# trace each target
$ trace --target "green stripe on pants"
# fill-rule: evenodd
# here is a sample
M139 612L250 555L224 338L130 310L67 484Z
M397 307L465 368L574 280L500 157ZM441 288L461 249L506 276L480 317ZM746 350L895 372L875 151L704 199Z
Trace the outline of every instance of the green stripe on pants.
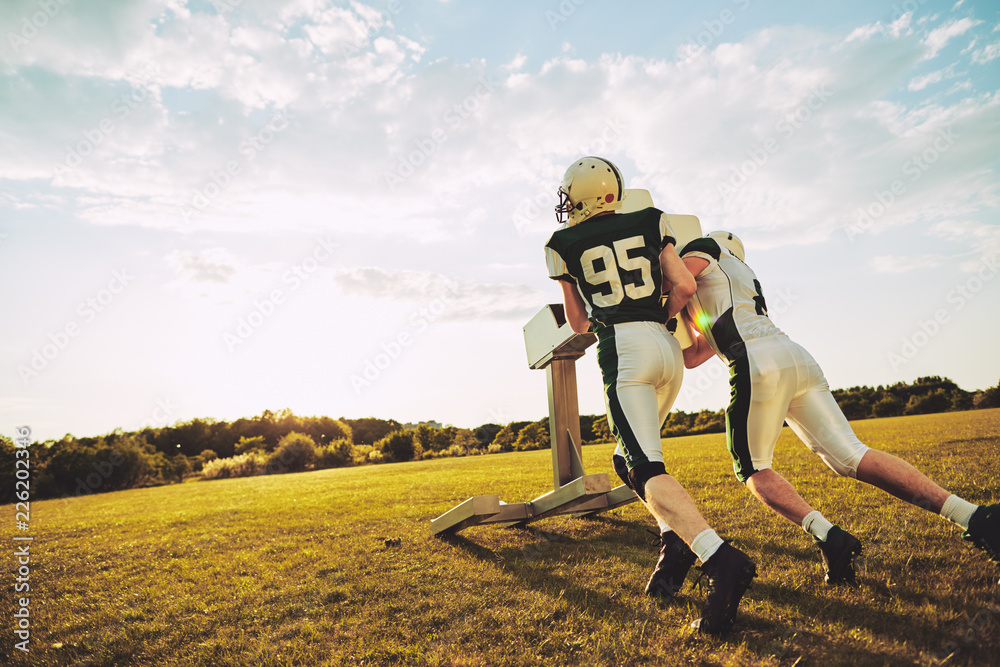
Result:
M730 363L730 373L731 401L726 412L727 436L727 445L734 462L734 471L738 479L744 483L755 471L751 458L748 437L749 412L752 404L750 364L748 355L742 355Z
M617 392L617 385L619 377L619 360L618 349L613 324L599 329L597 356L604 383L605 395L609 418L612 428L612 433L623 449L628 470L649 462L629 424Z

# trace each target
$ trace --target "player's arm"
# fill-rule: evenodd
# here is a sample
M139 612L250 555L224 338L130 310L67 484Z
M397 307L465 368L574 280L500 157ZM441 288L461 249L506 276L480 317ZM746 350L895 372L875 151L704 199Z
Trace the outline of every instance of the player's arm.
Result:
M558 280L562 289L567 319L573 331L579 334L587 333L590 328L590 323L585 304L575 284L567 280Z
M709 260L702 257L692 256L686 256L682 261L695 280L709 264Z
M687 323L686 318L678 317L678 325L687 326L693 344L683 350L684 366L689 369L696 368L716 354L705 338L697 333L694 328ZM695 280L710 263L707 259L695 256L686 256L682 261L685 267Z
M669 283L670 289L667 302L668 319L677 315L684 307L696 291L696 284L695 279L677 253L673 244L669 242L661 252L659 258L661 271L665 284Z
M689 326L689 332L694 343L683 351L683 356L685 368L690 369L696 368L715 355L714 351L703 336L698 334ZM678 325L681 326L681 318L678 318Z

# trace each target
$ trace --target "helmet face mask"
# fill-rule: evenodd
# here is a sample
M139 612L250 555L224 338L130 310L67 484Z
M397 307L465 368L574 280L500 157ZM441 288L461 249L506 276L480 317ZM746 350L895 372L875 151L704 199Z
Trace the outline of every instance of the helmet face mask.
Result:
M600 213L615 211L621 208L625 192L620 170L611 162L602 158L589 156L579 159L568 168L559 189L559 205L555 208L557 220L560 224L575 225Z
M571 202L569 194L560 186L558 191L559 199L559 204L555 209L557 220L559 224L566 224L569 220L573 210L578 210L582 209L582 203L577 203L575 208Z
M708 233L705 237L711 238L728 250L741 261L745 263L745 252L744 247L740 239L734 234L730 232L720 230Z

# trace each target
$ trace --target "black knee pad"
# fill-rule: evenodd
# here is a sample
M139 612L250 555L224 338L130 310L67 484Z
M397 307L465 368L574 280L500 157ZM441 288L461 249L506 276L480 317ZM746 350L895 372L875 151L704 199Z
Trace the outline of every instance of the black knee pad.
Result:
M645 500L645 484L653 477L667 474L663 462L645 462L628 471L628 475L631 483L629 485L644 502Z
M624 484L630 488L633 488L632 483L629 477L628 469L624 457L616 454L612 456L612 461L615 471Z

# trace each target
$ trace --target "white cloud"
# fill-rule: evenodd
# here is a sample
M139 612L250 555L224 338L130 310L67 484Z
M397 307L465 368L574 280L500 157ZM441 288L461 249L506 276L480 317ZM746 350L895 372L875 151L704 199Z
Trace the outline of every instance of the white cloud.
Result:
M954 66L913 77L919 58L975 25L971 19L954 20L915 36L910 15L843 36L780 26L674 60L610 55L589 62L571 55L554 57L532 71L521 54L494 69L479 61L461 63L444 60L416 67L424 47L396 31L392 15L355 3L343 8L315 0L301 0L277 10L255 3L264 19L256 22L159 6L159 29L121 40L88 75L77 71L56 45L40 50L54 70L77 72L52 83L25 77L10 80L11 92L0 100L0 136L12 150L0 155L0 177L44 179L108 116L115 128L59 185L76 193L76 216L99 223L196 230L256 231L279 228L352 230L362 218L366 234L411 236L423 242L453 238L489 227L537 240L552 232L551 194L568 161L583 153L606 153L623 161L632 185L651 189L659 206L678 212L697 211L714 226L753 227L780 243L786 228L796 228L796 241L824 239L903 173L908 161L930 148L943 126L976 140L951 146L879 223L891 226L935 218L941 202L970 194L968 176L992 164L1000 147L988 117L998 108L998 97L977 93L968 81L953 89L962 99L899 99L889 94L903 83L915 94L953 76ZM148 62L157 63L145 100L121 120L110 109ZM266 129L275 109L291 114L287 126L277 133ZM121 32L139 20L131 16L114 23ZM209 204L185 217L201 194ZM598 105L580 90L602 90ZM233 162L239 173L224 174Z
M940 27L933 29L926 37L923 43L930 50L925 54L925 59L930 59L935 57L947 44L951 39L963 34L982 22L968 18L963 18L952 21Z
M480 322L494 320L523 320L537 310L544 297L538 290L523 286L508 284L494 284L459 281L437 273L405 270L391 270L378 267L366 267L336 271L333 280L345 296L410 303L416 306L422 306L442 321Z
M912 12L906 12L890 24L884 25L879 21L873 24L858 27L854 30L844 39L844 43L849 43L855 41L863 41L868 40L877 35L893 38L897 38L901 35L908 33L911 25L913 15Z
M972 57L972 61L977 64L985 64L1000 57L1000 42L995 42L973 52Z
M918 270L934 268L941 266L948 258L938 255L924 255L911 257L899 256L877 256L873 258L872 263L873 268L878 272L885 273L904 273Z
M233 257L229 251L223 248L212 248L200 251L176 251L167 256L167 262L183 279L192 282L229 283L237 272L236 264Z
M973 254L982 257L991 257L996 258L1000 253L1000 228L996 225L968 219L962 220L947 219L937 223L929 229L932 234L941 238L973 249ZM973 260L971 264L966 266L966 270L971 270L970 266L977 266L979 261ZM993 208L997 208L996 193L994 191Z
M916 77L910 81L907 87L909 91L919 91L924 89L930 85L937 83L955 76L953 66Z

